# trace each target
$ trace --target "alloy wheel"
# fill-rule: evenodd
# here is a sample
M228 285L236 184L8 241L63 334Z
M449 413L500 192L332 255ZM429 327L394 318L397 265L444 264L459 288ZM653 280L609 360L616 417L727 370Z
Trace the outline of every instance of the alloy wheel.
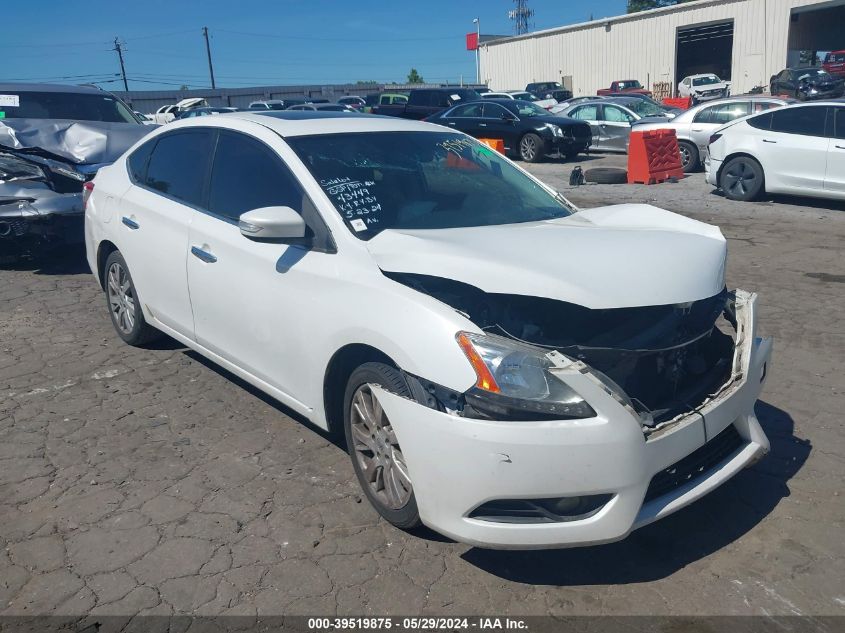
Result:
M520 152L523 159L529 161L533 160L537 151L537 145L535 139L530 136L524 136L520 142Z
M686 145L681 144L679 147L680 155L682 164L682 168L686 168L689 164L691 160L691 153L689 149Z
M107 281L107 291L109 304L114 322L120 331L127 335L131 334L135 326L135 300L132 290L130 279L124 267L119 262L113 262L108 270Z
M407 470L407 466L395 433L387 417L369 384L364 384L356 390L351 403L351 432L355 457L375 497L388 508L397 510L405 506L411 498L413 490Z
M733 195L740 196L746 195L749 190L753 189L756 179L756 175L753 169L744 161L738 161L727 170L724 175L724 188Z

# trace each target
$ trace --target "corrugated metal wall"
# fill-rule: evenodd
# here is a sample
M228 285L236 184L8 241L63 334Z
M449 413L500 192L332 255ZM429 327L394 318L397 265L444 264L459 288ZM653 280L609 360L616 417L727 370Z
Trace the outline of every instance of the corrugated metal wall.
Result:
M589 95L619 79L638 79L645 84L666 81L675 84L675 61L677 28L726 21L734 22L734 42L732 54L732 79L734 93L745 92L759 85L768 85L770 76L785 67L791 10L798 6L839 4L821 0L700 0L671 7L530 34L484 45L481 49L482 78L494 89L517 89L533 81L561 81L562 77L571 76L574 95Z

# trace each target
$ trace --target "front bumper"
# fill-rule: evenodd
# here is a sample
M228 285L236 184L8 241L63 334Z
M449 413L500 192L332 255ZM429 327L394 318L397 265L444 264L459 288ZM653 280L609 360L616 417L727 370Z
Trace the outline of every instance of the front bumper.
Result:
M505 548L541 548L591 545L621 540L633 530L675 512L714 489L768 451L768 441L755 416L753 406L761 390L772 342L755 336L754 296L737 290L738 328L733 377L722 389L692 413L658 427L646 439L639 418L604 389L591 373L567 367L556 370L599 412L595 418L541 422L489 421L465 418L431 409L377 387L373 388L393 426L406 459L422 521L431 528L457 540L484 547ZM498 499L533 499L592 495L609 494L613 497L596 513L580 520L546 523L506 523L468 517L481 504ZM651 480L707 443L732 424L742 439L736 449L688 480L644 502Z
M4 255L18 256L45 244L72 244L81 243L84 238L83 228L84 220L81 193L57 193L38 183L24 183L0 184L0 251Z

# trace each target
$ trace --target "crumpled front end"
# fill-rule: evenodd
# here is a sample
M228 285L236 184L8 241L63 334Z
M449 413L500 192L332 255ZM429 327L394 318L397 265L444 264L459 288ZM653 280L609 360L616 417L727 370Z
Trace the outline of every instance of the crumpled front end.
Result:
M587 313L579 326L570 310L568 328L555 331L551 328L558 315L546 313L547 323L529 323L518 338L536 345L546 337L549 372L580 396L592 408L590 416L497 417L494 412L473 410L458 394L451 397L426 381L410 376L415 399L406 399L378 388L375 392L394 428L413 483L422 521L432 528L458 540L485 547L532 548L591 545L621 539L635 529L670 514L710 492L767 452L769 443L753 412L771 354L771 340L756 336L755 295L739 290L709 298L698 305L669 306L651 313L630 313L612 328L616 314L591 324L600 315ZM566 331L582 339L551 341L550 337ZM509 305L511 316L519 312Z
M64 163L38 157L24 158L11 153L0 153L0 258L16 258L49 245L74 244L83 242L83 205L82 190L83 184L89 176Z

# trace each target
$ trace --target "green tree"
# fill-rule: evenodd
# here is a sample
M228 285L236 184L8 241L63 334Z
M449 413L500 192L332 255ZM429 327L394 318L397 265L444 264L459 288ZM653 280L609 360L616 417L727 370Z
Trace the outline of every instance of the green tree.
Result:
M189 90L189 86L184 84L182 84L179 89L180 90Z
M420 76L416 68L412 68L407 76L408 83L413 84L419 84L424 83L424 79Z
M684 2L687 2L691 0L628 0L627 5L627 13L634 13L646 10L671 6Z

